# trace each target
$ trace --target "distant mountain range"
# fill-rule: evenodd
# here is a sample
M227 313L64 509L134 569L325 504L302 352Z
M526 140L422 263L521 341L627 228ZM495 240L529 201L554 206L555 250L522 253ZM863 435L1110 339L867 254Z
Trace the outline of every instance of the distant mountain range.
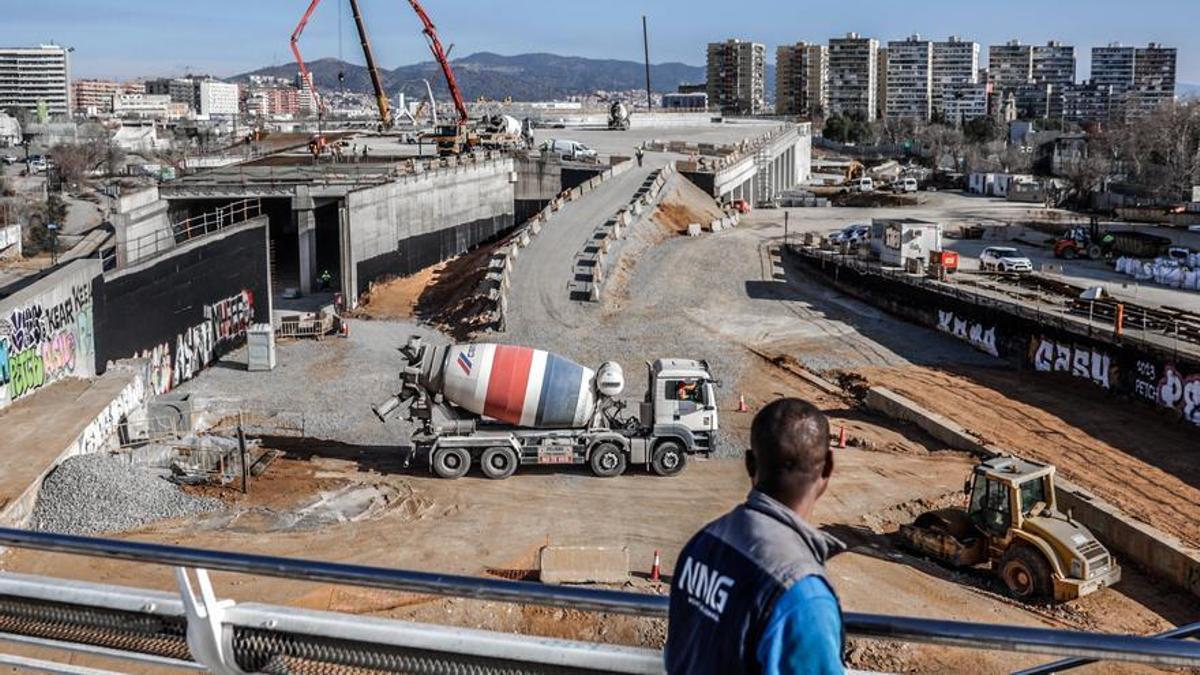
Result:
M515 100L550 100L602 90L611 91L642 90L645 86L645 65L634 61L583 58L540 53L509 56L482 52L451 61L465 99L473 100L481 96L496 100L511 96ZM449 94L438 64L431 61L380 71L386 90L393 95L402 90L410 97L423 97L425 93L423 79L428 79L439 98ZM367 68L326 57L308 64L316 85L320 90L329 91L339 89L338 73L343 73L345 90L360 92L372 91ZM705 82L705 68L681 63L665 63L651 66L651 87L656 92L674 92L679 84ZM296 64L264 68L229 78L235 81L245 81L252 75L293 78L297 71Z

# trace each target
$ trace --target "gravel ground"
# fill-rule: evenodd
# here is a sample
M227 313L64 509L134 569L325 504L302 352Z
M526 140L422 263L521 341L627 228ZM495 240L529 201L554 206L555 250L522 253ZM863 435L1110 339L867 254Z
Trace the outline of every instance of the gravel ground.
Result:
M230 353L220 364L180 387L178 391L193 394L194 404L200 409L210 406L297 414L303 418L305 435L311 438L360 446L391 448L404 444L407 431L399 421L383 425L373 413L371 407L396 392L401 358L398 351L413 333L446 341L430 328L411 321L370 321L350 320L350 338L328 338L324 341L304 340L281 342L277 345L277 368L270 372L246 372L245 367L245 349Z
M192 497L166 479L169 470L132 466L126 459L111 455L96 454L73 457L63 462L45 478L34 512L33 521L35 530L71 534L93 534L128 530L161 520L184 517L222 508L223 504L219 499Z

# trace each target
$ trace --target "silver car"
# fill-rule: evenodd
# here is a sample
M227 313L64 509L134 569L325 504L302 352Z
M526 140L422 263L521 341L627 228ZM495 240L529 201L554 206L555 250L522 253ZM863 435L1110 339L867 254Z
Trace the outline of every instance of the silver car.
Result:
M1033 272L1033 265L1031 260L1012 247L987 247L980 255L980 268L986 271L993 271L1005 273L1022 274Z

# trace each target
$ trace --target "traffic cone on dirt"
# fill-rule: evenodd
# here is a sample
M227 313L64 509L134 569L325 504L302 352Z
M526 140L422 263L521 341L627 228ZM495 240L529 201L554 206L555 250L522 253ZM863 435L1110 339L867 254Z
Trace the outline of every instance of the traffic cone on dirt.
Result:
M661 574L660 563L660 555L658 550L655 550L652 568L650 578L651 582L659 582Z
M739 402L737 412L741 413L745 413L749 412L748 408L746 404L744 394L739 396Z
M841 449L845 449L847 446L847 434L846 429L844 424L841 424L839 429L838 448Z
M340 336L344 338L350 338L350 331L349 324L344 321L341 323Z

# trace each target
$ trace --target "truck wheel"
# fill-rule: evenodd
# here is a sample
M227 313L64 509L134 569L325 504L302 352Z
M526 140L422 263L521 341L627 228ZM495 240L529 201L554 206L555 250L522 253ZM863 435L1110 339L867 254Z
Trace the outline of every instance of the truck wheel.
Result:
M653 471L660 476L667 477L675 476L682 472L686 465L687 458L683 447L678 441L664 441L657 446L653 453L651 463Z
M519 462L516 454L510 447L493 447L486 450L481 457L480 468L483 474L489 479L498 480L506 479L512 476L517 469Z
M627 460L624 452L615 443L605 442L599 444L592 449L590 460L590 466L594 474L599 477L606 478L615 477L623 474L626 468Z
M1000 575L1011 595L1025 601L1052 596L1051 571L1048 563L1040 552L1027 545L1015 545L1006 552L1000 562Z
M441 448L434 453L432 460L432 468L436 476L447 479L457 479L466 475L470 469L471 461L470 455L464 448Z
M1091 244L1087 250L1087 254L1089 259L1098 260L1103 257L1103 251L1102 247L1098 244Z
M1062 257L1068 260L1075 260L1078 256L1078 252L1077 247L1071 246L1063 249Z

